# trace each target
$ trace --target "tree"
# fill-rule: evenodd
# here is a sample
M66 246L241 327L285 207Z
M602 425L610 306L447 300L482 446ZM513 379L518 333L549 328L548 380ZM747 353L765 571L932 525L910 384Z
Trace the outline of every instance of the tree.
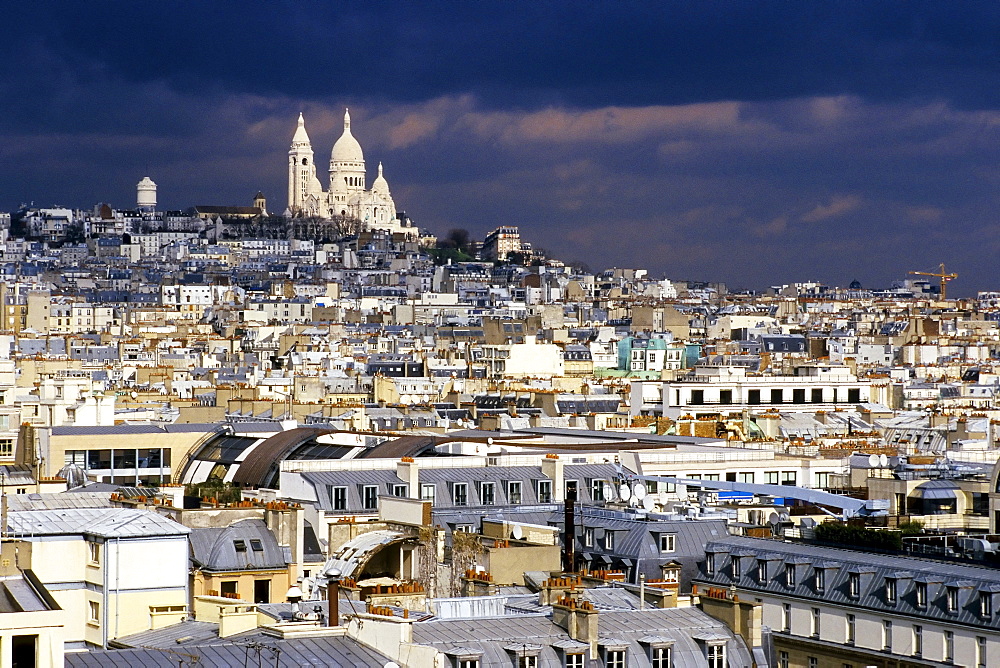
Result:
M454 228L449 230L445 238L439 241L438 248L448 248L457 250L464 253L468 251L471 237L467 230L459 228Z

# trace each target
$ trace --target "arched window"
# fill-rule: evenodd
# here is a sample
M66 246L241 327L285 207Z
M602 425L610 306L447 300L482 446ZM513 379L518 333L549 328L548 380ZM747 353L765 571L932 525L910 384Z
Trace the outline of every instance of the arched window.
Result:
M307 158L303 158L302 161L302 165L306 165L308 164L308 160Z

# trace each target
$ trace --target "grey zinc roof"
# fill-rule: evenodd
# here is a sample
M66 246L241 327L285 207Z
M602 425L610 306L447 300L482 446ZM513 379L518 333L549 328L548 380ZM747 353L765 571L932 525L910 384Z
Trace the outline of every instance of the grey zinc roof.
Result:
M192 528L190 538L192 559L197 566L208 571L225 571L283 569L287 564L284 552L262 519L245 519L222 528ZM243 549L237 549L237 545L241 545Z
M727 587L734 584L741 589L824 601L836 605L944 622L994 626L998 621L996 600L992 607L994 612L988 620L979 615L979 592L993 592L1000 583L1000 571L990 568L902 556L886 555L813 545L743 537L729 537L707 543L706 553L717 553L713 575L706 574L703 561L697 581L701 583ZM788 586L781 563L774 563L765 582L759 582L758 571L749 560L758 560L771 553L798 564L793 586ZM736 549L752 553L741 565L741 576L734 582L730 556ZM958 610L946 610L947 588L951 582L963 582L958 592ZM893 604L886 600L886 579L897 579L897 602ZM918 606L915 593L916 583L926 583L926 606ZM851 573L861 574L858 596L851 596L848 583ZM814 574L819 567L827 569L823 591L817 591ZM812 565L801 565L802 558Z
M56 510L37 510L13 512L9 514L10 533L17 536L50 535L92 535L110 538L146 537L189 534L190 529L165 517L150 511L127 508L67 508Z
M179 663L195 665L205 668L227 668L246 665L265 665L280 668L299 668L304 666L383 667L389 663L389 658L344 636L335 636L294 639L278 639L259 632L197 645L183 645L181 649L141 649L95 650L80 652L67 652L64 663L70 668L134 668L138 666L157 668L176 668ZM250 643L259 643L263 647L258 651Z
M571 640L566 631L554 623L548 614L517 614L487 619L438 619L414 623L413 628L414 643L431 646L447 654L481 654L483 666L511 666L512 658L508 648L527 644L539 647L537 665L548 668L563 668L565 651L579 651L585 649L585 644ZM729 631L726 626L696 608L675 608L671 609L621 610L606 609L598 613L599 644L628 649L628 666L643 667L650 665L647 649L640 641L663 636L663 629L669 629L673 647L673 665L677 668L690 666L702 668L706 664L703 649L694 636L708 633L726 642L729 666L745 666L751 664L750 652L744 642ZM597 666L599 662L591 662L584 665Z

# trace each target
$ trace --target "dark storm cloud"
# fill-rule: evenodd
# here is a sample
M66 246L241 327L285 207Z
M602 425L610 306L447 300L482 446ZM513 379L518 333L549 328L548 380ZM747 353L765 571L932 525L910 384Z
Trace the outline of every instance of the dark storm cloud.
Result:
M349 95L372 99L412 101L472 92L489 104L532 106L555 103L582 106L668 104L727 99L758 100L851 93L871 98L945 97L960 107L995 106L1000 88L982 83L1000 72L1000 7L994 2L748 2L691 0L687 2L370 2L360 3L114 2L30 3L13 11L27 22L26 41L40 41L70 61L82 61L132 81L165 80L178 89L326 99L347 90Z
M647 3L409 3L196 2L22 3L9 9L9 53L0 62L0 209L25 201L86 207L100 200L131 206L136 181L148 172L160 186L160 203L170 208L202 203L244 204L261 188L275 210L284 209L286 153L297 113L304 110L318 165L326 161L348 103L371 173L382 160L396 203L436 233L464 226L480 237L498 224L520 224L526 238L566 259L581 259L593 266L643 266L669 276L724 280L741 287L810 279L845 284L855 277L872 286L945 260L959 271L958 292L999 287L992 270L1000 245L997 211L1000 86L1000 7L994 3L781 3L731 1Z

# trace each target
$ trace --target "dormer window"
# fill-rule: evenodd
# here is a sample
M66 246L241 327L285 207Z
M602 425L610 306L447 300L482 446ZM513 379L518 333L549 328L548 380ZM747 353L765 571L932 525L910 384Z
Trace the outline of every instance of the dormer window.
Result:
M715 574L715 553L708 552L707 554L706 552L705 570L706 575L711 576Z
M848 584L849 596L853 598L858 598L860 594L860 573L849 573Z
M952 586L948 586L946 589L946 610L951 613L958 612L958 587Z
M893 578L887 578L885 581L885 597L887 604L895 605L897 598L897 581Z
M815 588L817 593L823 593L825 590L825 570L821 568L815 569L815 574L814 578Z
M993 601L991 592L981 591L979 594L979 615L986 618L993 616Z
M794 587L796 583L795 571L796 569L794 564L786 564L785 571L785 583L787 587Z
M927 583L923 582L917 582L915 585L915 602L917 607L922 608L926 608L927 604Z
M761 584L766 584L768 575L767 560L759 560L757 567L757 573L758 579Z
M737 556L732 556L732 576L734 579L738 579L742 577L741 557Z

